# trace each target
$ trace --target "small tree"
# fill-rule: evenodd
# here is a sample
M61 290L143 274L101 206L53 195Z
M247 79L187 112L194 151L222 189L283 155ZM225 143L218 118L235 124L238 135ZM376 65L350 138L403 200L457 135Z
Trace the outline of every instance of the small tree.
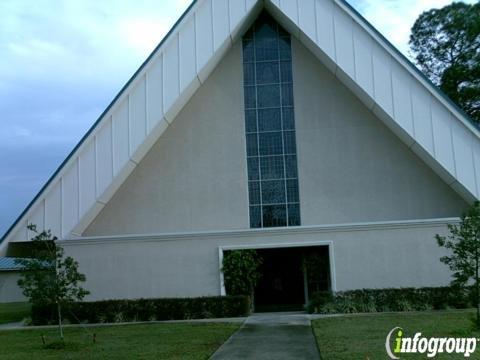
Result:
M259 268L262 263L262 260L257 253L256 250L248 249L241 250L234 250L225 252L223 259L222 270L224 277L227 294L232 295L249 295L251 298L253 307L253 299L254 289L261 275Z
M78 268L78 262L71 257L65 257L63 248L56 243L57 237L53 236L49 230L38 232L36 225L29 224L28 229L36 234L32 239L33 254L31 258L23 258L17 259L17 263L23 266L21 277L18 281L18 285L23 289L23 293L33 305L55 305L57 309L58 321L60 337L63 341L62 315L61 314L63 305L76 301L81 301L89 292L80 286L80 282L85 282L86 278L84 274L79 273Z
M459 224L449 224L448 227L450 233L447 237L436 234L438 245L451 251L451 255L441 257L441 261L447 265L453 272L453 278L452 285L463 287L469 283L473 283L474 289L475 301L477 310L476 315L476 325L480 330L480 284L479 280L480 264L480 204L477 200L462 216Z

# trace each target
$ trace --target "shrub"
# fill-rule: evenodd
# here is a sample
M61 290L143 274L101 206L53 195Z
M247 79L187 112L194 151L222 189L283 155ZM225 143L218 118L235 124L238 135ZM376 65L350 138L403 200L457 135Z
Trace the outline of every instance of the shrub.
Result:
M473 303L472 288L444 287L428 287L423 288L401 288L379 289L364 289L338 292L334 293L330 292L319 292L312 295L308 305L308 311L311 313L323 313L327 314L340 313L375 312L398 311L419 311L433 309L445 309L450 308L459 309L471 307Z
M222 266L222 271L224 275L226 291L230 295L253 295L253 290L261 276L259 268L262 263L262 259L254 249L244 249L240 250L234 250L226 251L224 254Z
M218 296L216 297L148 299L124 300L107 300L91 302L81 302L68 304L65 308L64 319L72 323L103 323L160 320L183 320L203 318L214 318L247 316L250 311L250 300L248 296ZM57 320L56 307L49 305L32 305L32 324L37 325L54 324Z
M334 296L332 292L328 291L321 291L316 293L315 293L308 305L308 312L311 313L316 313L320 312L319 309L323 307L327 304L332 303L334 299Z

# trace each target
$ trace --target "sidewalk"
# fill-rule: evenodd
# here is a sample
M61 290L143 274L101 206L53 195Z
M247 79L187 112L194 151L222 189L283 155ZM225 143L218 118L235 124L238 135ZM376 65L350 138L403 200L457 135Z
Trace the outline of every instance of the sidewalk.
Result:
M133 325L144 324L167 323L216 323L220 322L227 323L242 323L247 319L244 317L236 317L234 318L217 318L199 319L177 320L150 321L128 322L104 323L97 323L75 324L63 324L63 328L70 327L93 327L114 326ZM0 331L13 330L28 330L43 329L56 328L59 326L57 324L51 325L31 326L25 325L21 322L17 322L11 323L0 324Z
M225 343L215 352L211 359L213 360L236 359L273 359L277 360L288 359L319 359L318 351L316 341L313 335L310 323L310 315L302 313L265 313L263 314L255 314L247 318L243 326Z

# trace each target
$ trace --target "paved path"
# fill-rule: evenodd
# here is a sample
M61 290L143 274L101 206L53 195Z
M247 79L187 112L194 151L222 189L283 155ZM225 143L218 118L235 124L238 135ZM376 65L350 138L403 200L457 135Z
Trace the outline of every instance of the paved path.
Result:
M264 314L255 314L249 317L239 331L238 331L214 353L211 360L260 359L273 359L277 360L290 359L319 359L318 351L315 339L312 332L309 315L302 313L266 313Z
M24 327L24 323L22 322L16 322L12 323L8 323L0 324L0 330L4 330L4 329L8 330L13 328L16 329Z
M171 323L238 323L243 322L247 319L244 317L237 317L235 318L218 318L200 319L178 320L147 321L133 322L100 323L74 324L64 324L63 327L94 327L117 326L127 325L144 324ZM59 326L57 324L51 325L29 326L26 325L22 322L17 322L11 323L0 324L0 331L5 330L24 330L47 329L56 328Z

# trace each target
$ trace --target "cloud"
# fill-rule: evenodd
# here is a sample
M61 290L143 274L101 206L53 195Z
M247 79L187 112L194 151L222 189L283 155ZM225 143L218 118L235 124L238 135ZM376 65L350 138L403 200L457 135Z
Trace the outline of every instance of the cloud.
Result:
M75 145L188 6L192 0L165 1L161 0L61 0L30 1L26 0L0 0L0 218L0 234L8 227L40 188L43 183ZM447 4L451 0L352 0L352 4L397 47L406 54L410 28L421 11Z
M15 0L0 0L0 7L0 153L0 235L5 231L118 92L172 26L189 4L190 0L171 1L143 0L132 1L96 0L47 0L37 1Z
M427 11L433 8L440 8L451 3L451 0L352 0L352 5L394 45L405 55L411 58L408 43L411 28L417 18L422 12ZM474 3L476 0L466 0L465 3Z
M138 17L140 18L128 19L120 24L120 31L129 47L143 55L146 49L153 51L155 45L158 41L159 34L165 34L168 30L166 23L160 23L154 19L148 19Z
M0 4L0 94L0 113L4 114L0 130L0 137L5 140L0 143L0 148L20 146L30 143L65 142L73 145L96 119L123 85L155 47L187 6L188 0L166 2L150 0L146 1L68 1L46 0L39 2L30 2L19 0L3 0Z

